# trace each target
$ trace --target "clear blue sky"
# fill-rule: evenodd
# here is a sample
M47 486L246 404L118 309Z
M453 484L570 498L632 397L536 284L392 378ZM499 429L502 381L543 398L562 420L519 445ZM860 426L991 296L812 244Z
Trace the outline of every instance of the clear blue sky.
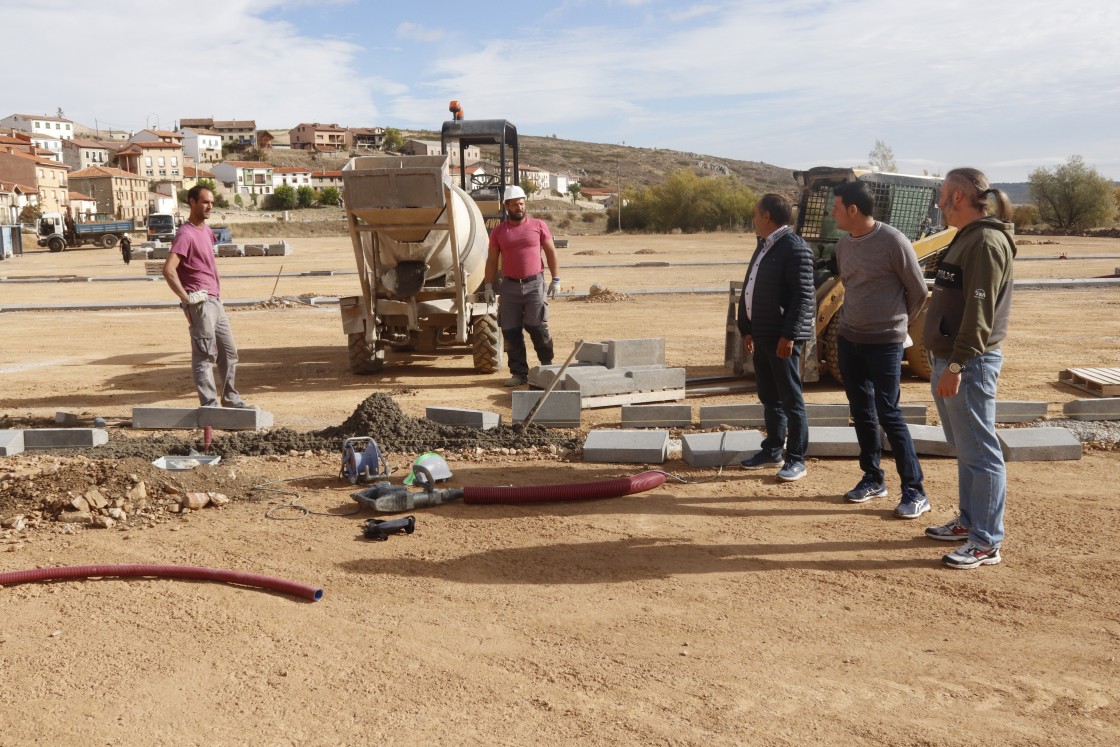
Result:
M523 134L689 151L797 168L865 163L877 138L891 146L901 171L918 173L968 165L984 169L994 181L1023 181L1034 167L1053 167L1076 153L1109 178L1120 179L1120 41L1120 3L1115 0L935 0L786 0L782 1L562 0L510 3L235 0L187 3L158 0L0 0L0 48L5 51L0 113L64 114L84 124L131 129L170 127L182 116L256 120L260 128L288 128L304 120L346 125L438 129L451 99L461 100L468 118L509 118Z

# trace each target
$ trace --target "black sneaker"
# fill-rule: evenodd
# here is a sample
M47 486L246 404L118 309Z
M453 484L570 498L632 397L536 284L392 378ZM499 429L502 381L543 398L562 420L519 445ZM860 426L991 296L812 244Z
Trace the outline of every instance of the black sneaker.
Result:
M760 451L754 455L740 462L741 469L752 470L762 469L768 467L781 467L784 463L782 456L773 456Z
M884 484L880 481L876 479L869 473L865 473L857 485L850 491L845 494L845 498L847 502L856 503L863 503L868 501L873 498L887 497L888 492Z

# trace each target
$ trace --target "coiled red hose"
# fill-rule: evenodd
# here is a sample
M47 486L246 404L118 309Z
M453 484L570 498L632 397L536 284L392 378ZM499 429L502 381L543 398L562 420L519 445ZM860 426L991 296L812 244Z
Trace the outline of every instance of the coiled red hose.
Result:
M480 504L511 504L583 500L616 497L642 492L660 486L668 478L663 472L649 471L626 477L594 482L539 486L515 487L511 486L495 487L463 487L463 503Z
M0 586L42 581L97 577L151 577L185 579L230 583L279 592L316 601L322 598L322 589L283 579L256 574L217 568L150 564L119 565L110 564L46 568L8 572L0 572Z

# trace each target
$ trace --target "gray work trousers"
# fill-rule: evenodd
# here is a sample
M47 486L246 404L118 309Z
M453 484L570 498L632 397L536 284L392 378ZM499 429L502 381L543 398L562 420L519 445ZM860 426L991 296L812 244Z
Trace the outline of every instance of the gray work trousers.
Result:
M241 403L241 397L235 386L235 376L238 354L226 313L219 298L210 297L206 301L186 307L191 341L192 373L201 406L217 406L219 402L212 366L216 362L219 376L222 380L221 406L232 406Z
M553 362L554 346L548 327L548 301L542 272L529 280L522 282L508 278L503 279L500 287L499 324L503 335L510 373L516 376L526 377L529 370L523 330L529 333L540 365L549 365Z

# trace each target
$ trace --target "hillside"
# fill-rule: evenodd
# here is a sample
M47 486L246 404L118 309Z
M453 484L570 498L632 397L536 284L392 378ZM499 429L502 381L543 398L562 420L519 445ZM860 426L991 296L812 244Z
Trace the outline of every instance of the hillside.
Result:
M622 189L643 188L662 181L669 173L682 169L693 168L707 172L734 175L757 192L774 191L793 195L797 189L790 170L767 164L657 148L642 148L520 135L521 164L573 175L583 186L591 188L617 188L621 171ZM318 170L339 169L348 160L345 155L312 154L304 151L269 150L264 152L269 162L277 166L300 166ZM439 140L439 133L431 131L401 131L405 138ZM496 147L489 153L483 148L483 159L498 160Z

